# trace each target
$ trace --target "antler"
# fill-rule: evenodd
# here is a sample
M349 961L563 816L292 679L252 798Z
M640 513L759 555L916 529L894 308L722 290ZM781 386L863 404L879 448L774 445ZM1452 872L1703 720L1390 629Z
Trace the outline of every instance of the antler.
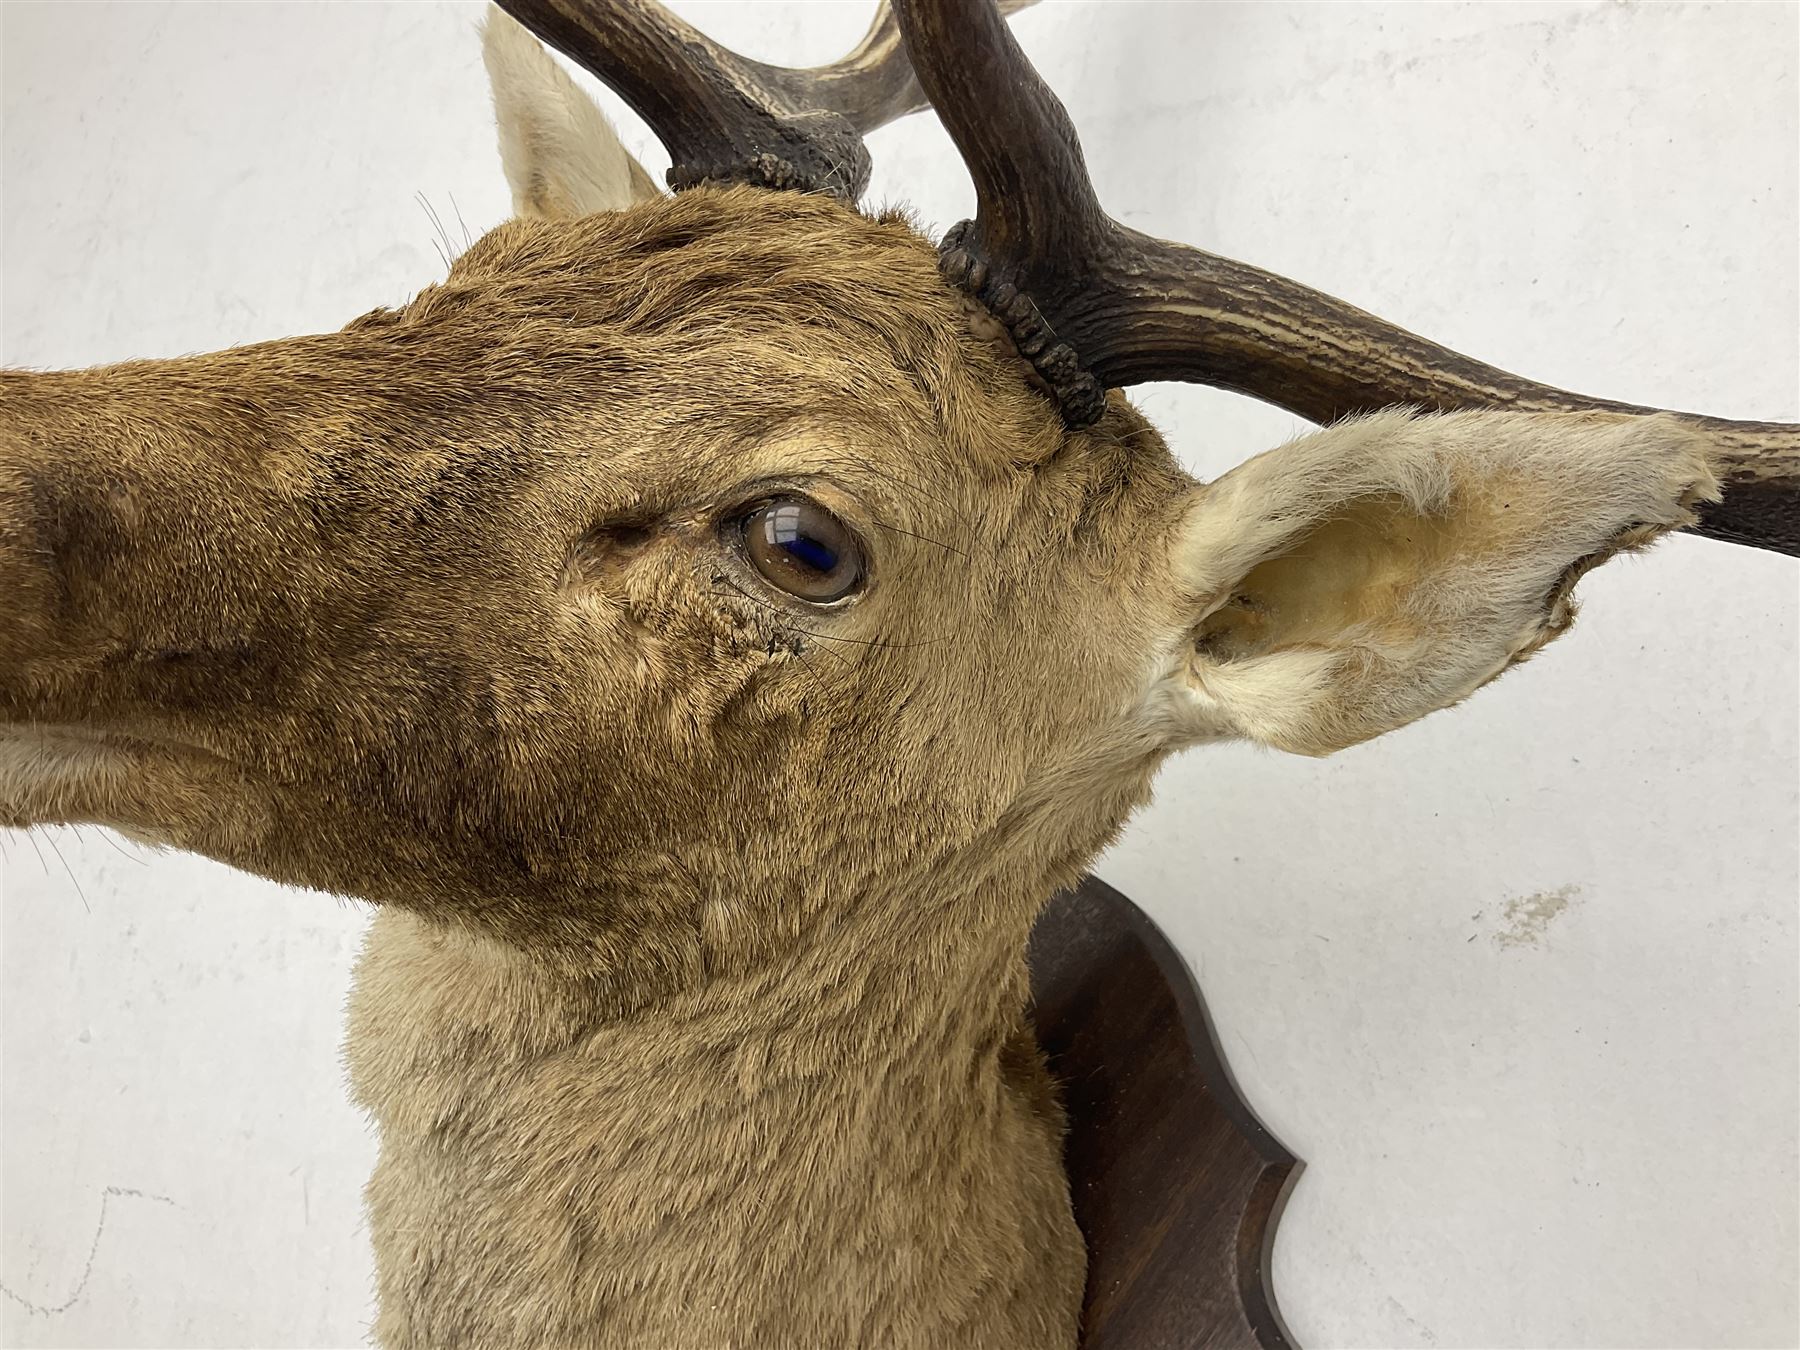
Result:
M861 137L871 130L928 106L912 71L892 12L885 0L867 34L851 53L834 64L808 69L780 67L744 58L713 42L653 0L498 0L500 5L534 33L606 82L650 125L671 155L670 186L678 190L711 181L751 182L764 187L824 191L853 203L867 185L871 165ZM1002 0L1000 13L1015 12L1034 0Z
M1603 409L1639 413L1660 411L1574 393L1531 381L1456 353L1297 282L1200 250L1146 236L1111 219L1097 201L1073 125L988 0L896 0L900 27L922 85L965 160L977 189L977 217L950 230L942 246L943 271L1001 319L1056 393L1072 426L1098 418L1106 388L1160 379L1199 382L1247 393L1319 422L1398 403L1440 410L1495 407L1535 410ZM1723 455L1724 502L1703 509L1697 534L1800 554L1800 426L1676 414L1706 431Z

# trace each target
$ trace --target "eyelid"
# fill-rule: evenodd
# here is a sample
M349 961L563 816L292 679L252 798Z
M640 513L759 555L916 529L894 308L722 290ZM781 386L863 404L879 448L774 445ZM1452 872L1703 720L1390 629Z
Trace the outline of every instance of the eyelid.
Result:
M867 542L876 526L861 494L845 489L840 479L798 470L773 473L739 484L730 498L717 508L716 517L722 523L745 517L761 505L785 495L808 499L823 507L845 524L860 543Z

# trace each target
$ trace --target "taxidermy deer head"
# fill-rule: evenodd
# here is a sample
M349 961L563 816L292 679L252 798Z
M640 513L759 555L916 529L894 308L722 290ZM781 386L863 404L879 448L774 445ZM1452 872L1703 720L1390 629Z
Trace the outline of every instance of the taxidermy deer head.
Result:
M505 162L520 217L487 234L414 300L329 333L170 361L0 379L0 825L93 821L291 883L376 901L348 1041L355 1090L383 1130L383 1158L369 1193L382 1296L378 1339L394 1346L1072 1346L1084 1254L1070 1215L1053 1091L1025 1025L1024 941L1037 910L1109 841L1172 750L1233 736L1312 756L1363 741L1459 701L1569 627L1575 580L1604 558L1679 528L1793 550L1795 429L1656 414L1548 389L1477 364L1279 277L1124 229L1098 207L1069 124L986 0L899 0L846 61L814 72L772 68L719 49L647 0L506 0L523 24L609 81L665 139L675 195L660 193L532 37L500 15L486 34ZM1209 381L1333 424L1205 484L1190 480L1118 388L1154 378ZM936 249L901 218L856 211L868 168L860 134L931 100L975 175L981 210Z

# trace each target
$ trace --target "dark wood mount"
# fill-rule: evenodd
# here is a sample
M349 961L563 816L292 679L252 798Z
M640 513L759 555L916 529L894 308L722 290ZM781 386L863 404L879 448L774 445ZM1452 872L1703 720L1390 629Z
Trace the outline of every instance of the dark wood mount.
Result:
M1089 1263L1082 1350L1215 1350L1257 1346L1278 1350L1291 1345L1269 1278L1275 1226L1300 1166L1241 1099L1217 1045L1198 990L1180 957L1150 919L1120 893L1092 877L1051 901L1032 936L1031 957L1037 1034L1063 1089L1070 1128L1065 1152L1076 1216L1088 1241Z

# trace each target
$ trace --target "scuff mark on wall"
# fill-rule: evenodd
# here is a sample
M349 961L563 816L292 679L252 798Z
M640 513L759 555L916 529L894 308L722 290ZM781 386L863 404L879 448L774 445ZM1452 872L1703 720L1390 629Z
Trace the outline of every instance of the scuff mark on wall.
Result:
M1493 935L1494 945L1501 948L1546 947L1548 931L1552 923L1575 903L1581 892L1580 885L1569 884L1554 889L1505 900L1502 906L1501 926Z
M168 1205L176 1205L176 1201L169 1197L126 1187L108 1186L102 1190L99 1218L82 1272L72 1292L61 1303L53 1305L41 1305L23 1296L1 1282L0 1292L35 1316L54 1316L70 1311L83 1296L92 1273L102 1236L106 1230L108 1204L113 1197L151 1200Z

